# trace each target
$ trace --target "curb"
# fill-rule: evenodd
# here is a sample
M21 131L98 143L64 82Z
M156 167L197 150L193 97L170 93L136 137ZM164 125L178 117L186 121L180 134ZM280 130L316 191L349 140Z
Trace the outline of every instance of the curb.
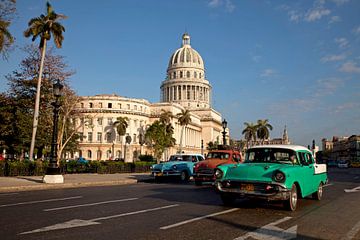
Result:
M78 183L71 183L49 184L45 184L45 183L38 185L20 186L4 187L0 187L0 193L3 192L26 191L41 190L57 189L70 188L88 187L97 186L108 186L119 185L134 184L140 182L141 182L141 180L131 179L123 179L125 180L113 181L94 182Z

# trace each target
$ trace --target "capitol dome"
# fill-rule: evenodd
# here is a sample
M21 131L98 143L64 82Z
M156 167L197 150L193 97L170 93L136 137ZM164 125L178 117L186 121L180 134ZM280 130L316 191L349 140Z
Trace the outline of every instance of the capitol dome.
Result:
M202 58L198 52L191 47L190 42L190 36L186 33L184 33L182 37L182 47L176 50L172 55L169 62L168 69L174 68L177 67L186 67L186 66L204 69L204 64Z
M203 109L211 107L211 86L205 75L204 63L202 58L198 52L191 47L189 34L185 33L182 36L182 47L178 49L171 55L167 70L167 74L166 78L162 83L160 88L161 90L161 102L172 102L177 103L189 109Z

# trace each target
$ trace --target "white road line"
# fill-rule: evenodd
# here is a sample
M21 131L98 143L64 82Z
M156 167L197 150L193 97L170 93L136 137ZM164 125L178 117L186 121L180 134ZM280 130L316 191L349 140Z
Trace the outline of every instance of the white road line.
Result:
M200 220L211 217L228 213L233 212L239 210L239 208L234 208L224 211L211 214L204 216L199 217L191 219L177 223L171 225L160 227L161 230L165 230L176 227L192 222Z
M355 239L356 234L360 231L360 221L345 235L347 236L345 236L340 240L348 240Z
M16 195L20 193L1 193L0 196L3 196Z
M82 227L92 225L102 224L96 221L102 220L106 220L108 219L121 217L133 215L155 211L179 206L179 204L175 204L173 205L169 205L155 208L140 210L139 211L131 212L120 214L115 215L96 218L88 220L74 219L66 222L53 225L37 229L30 231L20 233L17 235L21 235L35 233L44 232L63 229L73 228L78 227Z
M62 210L66 209L75 208L91 206L106 204L111 203L121 202L128 201L136 200L139 198L129 198L125 199L113 200L100 202L84 204L69 206L55 208L47 209L42 210L44 211L51 211Z
M16 206L21 205L25 205L37 203L51 202L58 201L62 201L81 198L84 196L77 196L73 197L63 198L51 199L35 201L24 202L9 204L0 205L0 208L3 207Z

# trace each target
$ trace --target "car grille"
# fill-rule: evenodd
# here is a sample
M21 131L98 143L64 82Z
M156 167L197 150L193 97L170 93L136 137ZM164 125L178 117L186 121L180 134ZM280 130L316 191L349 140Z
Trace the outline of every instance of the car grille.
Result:
M211 175L215 174L214 173L214 169L204 168L199 169L196 173L198 174Z
M248 182L228 181L230 180L227 181L223 181L221 185L223 186L221 187L225 189L240 190L246 187L246 185L253 185L253 188L254 192L265 193L277 192L279 189L278 185L265 183L249 182ZM266 189L267 186L271 186L274 188L270 189Z

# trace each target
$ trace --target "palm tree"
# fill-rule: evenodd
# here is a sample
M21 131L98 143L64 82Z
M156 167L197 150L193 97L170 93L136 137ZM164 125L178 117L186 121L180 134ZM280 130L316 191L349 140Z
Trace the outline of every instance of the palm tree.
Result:
M171 123L172 118L174 117L171 111L167 111L163 109L161 111L163 112L160 114L159 121L162 123L166 124L166 125Z
M181 113L179 113L177 114L179 123L182 127L181 136L180 136L179 153L183 152L182 151L182 142L184 130L187 125L191 122L191 118L189 110L182 110Z
M10 24L10 22L0 19L0 52L2 52L4 51L6 46L12 44L14 41L13 37L9 31L8 32L8 28Z
M126 117L118 117L116 121L113 124L114 127L116 127L116 130L120 137L124 136L126 134L126 130L128 126L128 121L130 120ZM125 160L125 155L124 158Z
M274 128L269 124L268 119L264 119L264 120L261 119L257 121L257 136L260 140L261 139L263 145L265 139L268 139L270 135L270 130L271 130Z
M242 132L245 136L245 138L247 142L247 146L249 149L249 143L251 142L252 138L255 143L256 141L256 135L257 129L257 125L256 125L252 123L245 122L244 124L245 126L244 130Z
M41 14L40 17L32 18L28 24L29 28L24 31L24 36L28 37L32 36L32 41L35 41L40 36L40 42L39 47L41 54L41 60L38 79L37 86L35 105L34 113L33 128L31 144L30 149L30 158L32 161L35 142L36 133L38 122L39 110L40 94L41 82L44 62L46 50L46 44L51 38L52 35L57 48L61 48L63 39L63 33L65 29L61 24L56 21L66 18L66 16L60 14L56 14L49 2L47 2L47 15Z

